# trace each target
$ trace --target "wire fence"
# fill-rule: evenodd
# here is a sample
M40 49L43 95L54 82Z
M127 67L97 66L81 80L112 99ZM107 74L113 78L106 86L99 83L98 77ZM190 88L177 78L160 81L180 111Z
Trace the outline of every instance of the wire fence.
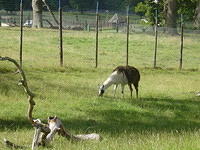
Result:
M90 66L95 66L95 46L96 38L95 40L96 22L96 10L78 12L77 10L63 10L62 17L62 25L64 33L63 37L64 47L64 65L79 66L80 63ZM119 12L99 9L99 21L98 25L99 37L99 52L98 54L100 67L107 66L115 66L121 64L126 64L126 52L127 14L126 10ZM30 64L34 65L34 61L41 59L41 62L45 62L50 56L52 60L52 64L57 64L59 57L57 52L51 54L52 49L58 49L58 35L56 32L59 26L48 10L44 7L43 16L43 24L44 28L52 29L47 31L35 30L29 30L28 28L32 26L33 21L32 14L32 10L28 9L32 6L28 6L24 8L23 19L23 26L26 27L24 33L24 49L30 49L31 45L26 39L32 39L32 41L37 47L38 51L31 55L37 55L37 60L31 60ZM129 30L130 35L129 38L129 64L141 67L153 67L155 38L155 30L154 26L150 25L147 20L140 16L130 13L129 16L130 21ZM171 36L167 34L168 27L158 26L157 60L157 67L172 68L178 68L180 56L180 36L181 32L180 23L177 23L177 36ZM199 43L199 35L200 31L189 28L184 28L184 37L183 68L193 68L200 69L200 54L196 48ZM5 27L20 27L20 11L7 11L3 10L0 10L1 28ZM41 46L39 44L52 46L49 49L40 51ZM59 19L59 11L53 11L53 13L58 21ZM10 55L6 50L2 50L1 55ZM16 56L13 56L18 59L19 52L15 52L11 54ZM27 54L24 51L24 62L29 58L25 58ZM187 27L193 23L185 23L185 27ZM13 34L11 31L7 30L8 34L6 35ZM43 32L44 34L48 34L48 38L41 33L38 32ZM16 42L15 44L15 49L17 51ZM41 39L45 37L45 41ZM21 32L15 31L19 34ZM75 29L75 32L71 31ZM56 57L52 57L56 55Z
M76 10L70 10L66 11L63 11L63 25L64 29L75 30L95 30L96 25L96 21L95 20L96 16L95 11L87 11L79 12ZM102 10L99 14L99 30L108 30L112 32L117 32L117 28L118 28L120 32L126 32L126 12L115 12L106 10ZM135 15L137 14L129 14L130 18L130 32L135 32L154 33L154 29L153 26L148 24L148 20L144 19L144 17L140 16ZM19 26L20 24L20 11L10 11L0 10L0 16L1 26ZM43 10L43 24L45 28L57 27L58 28L57 24L53 18L47 10ZM24 26L31 27L32 23L32 10L24 10L24 16L23 14L24 22ZM189 32L200 33L200 30L196 30L188 29L184 32ZM159 27L159 31L164 32L165 32L167 28L165 27ZM192 22L186 22L186 26L188 26L192 28ZM57 19L58 21L58 12L53 12ZM179 27L179 24L177 24L177 27Z

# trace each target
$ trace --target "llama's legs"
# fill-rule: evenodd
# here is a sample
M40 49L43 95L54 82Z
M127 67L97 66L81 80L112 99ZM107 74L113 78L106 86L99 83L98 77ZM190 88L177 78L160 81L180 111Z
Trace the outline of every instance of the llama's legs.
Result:
M136 97L138 100L138 83L135 83L134 85L136 92Z
M133 89L131 84L127 84L129 85L129 87L131 94L131 99L132 97L132 93Z
M119 84L115 84L114 87L114 98L116 93L116 92L118 85Z
M121 90L122 94L122 95L124 99L124 86L126 85L122 84L121 83L121 88L122 92Z

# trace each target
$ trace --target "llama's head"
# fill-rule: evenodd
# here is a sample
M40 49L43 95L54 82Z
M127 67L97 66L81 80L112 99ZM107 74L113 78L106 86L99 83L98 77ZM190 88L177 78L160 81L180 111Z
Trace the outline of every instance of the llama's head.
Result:
M105 91L105 86L103 85L101 85L99 89L98 96L103 96L103 95Z

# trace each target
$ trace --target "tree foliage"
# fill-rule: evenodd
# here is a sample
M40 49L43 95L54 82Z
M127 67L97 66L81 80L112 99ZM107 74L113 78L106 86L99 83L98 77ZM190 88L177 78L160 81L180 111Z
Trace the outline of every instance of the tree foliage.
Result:
M135 6L135 11L138 15L145 16L149 23L150 24L152 25L155 24L155 12L157 9L158 13L158 22L160 25L164 24L163 19L164 21L164 1L162 0L158 1L160 2L156 4L154 1L155 0L146 0L143 2L138 3L136 7Z
M74 9L80 11L91 10L95 10L96 8L96 2L99 1L99 8L100 10L121 11L125 12L128 5L130 6L130 12L135 12L139 15L144 16L148 20L150 24L154 24L155 20L155 9L158 9L158 21L160 25L164 25L165 24L166 12L166 3L170 0L159 0L158 4L154 4L154 0L61 0L61 6L66 9ZM199 0L176 0L177 2L177 15L183 14L184 18L184 20L188 21L192 21L196 20L198 22L200 14L199 10ZM0 0L0 9L3 9L7 11L15 11L19 10L20 2L22 0ZM58 10L58 1L60 0L46 0L47 4L48 3L52 10ZM32 9L31 4L32 0L23 0L23 5L25 9L25 10L30 9Z
M70 3L71 8L76 9L82 11L91 9L91 6L94 6L94 0L69 0L69 5Z
M19 9L20 0L0 0L0 9L3 9L9 11L15 11Z
M169 0L159 0L158 4L156 5L154 2L154 0L145 0L144 2L140 2L136 5L135 10L135 11L138 15L145 16L147 20L148 20L150 24L154 24L155 18L154 20L155 12L156 7L158 10L158 21L160 25L162 25L166 24L167 2L168 3ZM177 22L178 23L180 19L179 18L180 14L183 14L185 22L186 21L194 21L195 16L197 16L195 9L196 10L198 0L175 0L176 2L177 8L177 12L176 10L175 15L179 15L177 17L178 19L176 20Z

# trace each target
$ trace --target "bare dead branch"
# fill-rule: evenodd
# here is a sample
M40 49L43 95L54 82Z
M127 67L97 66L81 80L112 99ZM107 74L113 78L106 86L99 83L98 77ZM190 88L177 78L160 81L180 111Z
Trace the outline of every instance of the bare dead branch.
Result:
M47 135L43 138L45 139L48 134L50 133L50 129L47 127L49 126L40 122L42 121L34 120L32 115L35 104L36 104L34 100L33 99L35 95L35 94L31 92L28 86L27 80L24 72L18 63L13 59L9 57L1 57L0 55L0 61L7 61L11 62L17 67L18 71L19 72L21 76L21 80L19 81L19 85L22 85L26 94L28 95L28 100L29 104L28 111L28 119L32 125L36 128L40 129L44 134L45 135ZM44 142L44 140L41 141ZM15 148L15 147L16 146L12 147ZM6 142L8 143L10 142ZM8 145L10 144L6 144Z
M99 134L93 133L89 134L83 134L75 135L75 137L80 139L83 140L97 140L98 141L102 139Z
M89 134L83 135L85 134L79 135L74 135L65 129L61 121L58 117L48 117L48 124L45 124L40 121L40 119L33 119L32 113L33 113L34 106L36 105L35 101L33 99L35 95L35 94L31 92L28 86L27 80L24 72L18 63L13 59L9 57L1 57L0 55L0 61L8 61L14 63L14 64L17 68L21 76L21 81L20 79L19 85L22 85L25 91L25 92L28 96L29 107L28 108L28 119L32 125L35 129L35 132L32 143L32 150L36 149L37 147L41 145L44 146L50 142L52 140L56 133L68 139L69 140L75 141L88 140L100 140L100 135L95 133ZM14 149L22 149L26 147L20 146L19 146L5 139L4 138L4 142L6 146L11 148Z
M55 129L57 130L58 134L68 139L69 140L77 141L88 140L100 140L101 138L99 134L94 133L90 134L86 134L74 135L70 133L70 132L65 129L61 121L58 117L54 116L56 117L49 117L48 121L49 127L51 130L51 132L55 131ZM48 139L48 136L52 135L50 133L47 137Z
M39 139L40 141L41 129L42 128L35 128L35 131L32 143L32 150L35 148L39 146L38 142L39 143L40 143Z
M28 86L25 74L21 67L20 66L14 59L7 57L0 57L0 60L3 61L9 61L13 63L14 63L14 64L17 68L21 76L21 80L19 81L19 85L22 85L25 91L28 96L29 105L28 114L28 120L32 123L30 124L34 124L33 117L32 118L32 113L35 103L33 99L35 95L35 94L31 92Z
M4 139L4 144L8 147L12 149L25 149L27 147L17 145L13 143L6 139Z
M46 0L42 0L42 1L47 8L53 18L57 25L59 25L59 23L54 14L47 3L46 4Z
M68 139L68 140L79 141L80 139L76 137L64 128L64 127L61 121L58 117L54 116L56 117L49 117L48 120L49 127L51 130L52 133L54 129L56 129L58 134ZM49 136L48 138L50 138Z

